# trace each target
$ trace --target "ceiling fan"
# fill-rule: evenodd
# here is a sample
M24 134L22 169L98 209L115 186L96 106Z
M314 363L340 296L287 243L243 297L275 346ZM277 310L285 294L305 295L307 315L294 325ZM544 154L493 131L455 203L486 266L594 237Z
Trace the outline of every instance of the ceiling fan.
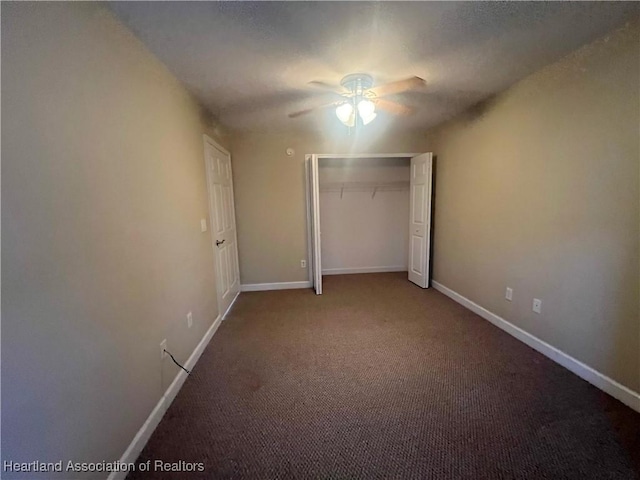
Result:
M421 78L416 76L378 86L374 86L373 78L369 74L359 73L346 75L340 82L342 88L338 90L334 87L323 82L314 81L309 83L320 88L332 90L340 98L329 103L289 114L289 118L296 118L314 111L336 106L335 113L342 123L349 127L354 127L359 124L366 125L372 121L377 116L376 109L382 110L394 115L408 115L413 113L413 108L384 98L383 97L423 87L427 83Z

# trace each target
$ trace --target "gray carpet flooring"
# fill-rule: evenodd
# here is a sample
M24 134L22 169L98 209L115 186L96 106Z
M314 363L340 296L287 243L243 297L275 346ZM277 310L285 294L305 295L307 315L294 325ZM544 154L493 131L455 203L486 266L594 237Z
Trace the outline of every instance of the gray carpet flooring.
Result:
M288 479L633 479L640 473L640 414L636 413L433 289L423 290L406 281L406 273L325 276L325 295L318 297L309 290L242 293L141 454L138 462L204 462L204 473L131 472L129 480L153 478Z

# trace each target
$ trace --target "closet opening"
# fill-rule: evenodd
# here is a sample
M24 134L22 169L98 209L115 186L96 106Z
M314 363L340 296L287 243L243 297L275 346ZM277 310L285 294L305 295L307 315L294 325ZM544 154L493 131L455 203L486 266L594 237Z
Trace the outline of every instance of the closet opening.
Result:
M347 155L311 154L306 156L309 266L310 279L317 294L322 294L322 275L407 271L408 280L423 288L429 288L429 262L431 223L432 154L396 154L356 154Z

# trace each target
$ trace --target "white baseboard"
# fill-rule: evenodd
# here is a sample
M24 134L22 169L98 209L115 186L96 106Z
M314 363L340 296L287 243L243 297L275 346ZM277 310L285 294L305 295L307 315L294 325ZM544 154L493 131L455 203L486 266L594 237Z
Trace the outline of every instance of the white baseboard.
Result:
M312 282L308 281L298 281L296 282L265 283L255 284L245 284L241 285L241 291L244 292L261 291L278 290L297 289L312 288Z
M531 334L507 321L438 282L431 280L434 288L516 338L572 372L583 379L617 399L634 410L640 412L640 394L619 383Z
M180 369L178 373L136 435L124 453L118 461L122 463L134 463L150 438L155 429L162 419L165 413L178 393L187 377L187 373ZM218 328L223 318L219 314L183 366L190 371L195 365L206 347ZM111 472L107 480L124 480L128 472Z
M377 267L367 267L345 268L337 268L323 269L322 272L323 275L329 275L352 274L372 273L395 272L407 272L407 266L391 266L389 267L379 266Z
M229 305L229 306L222 316L221 315L222 320L224 320L238 298L240 293L240 291L238 291L233 299Z

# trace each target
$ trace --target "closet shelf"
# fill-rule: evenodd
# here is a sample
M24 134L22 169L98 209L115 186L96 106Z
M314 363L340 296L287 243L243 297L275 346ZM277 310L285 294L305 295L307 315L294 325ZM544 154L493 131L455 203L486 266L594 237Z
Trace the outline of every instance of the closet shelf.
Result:
M409 189L409 181L393 181L391 182L333 182L321 183L319 190L321 192L335 192L340 193L342 198L343 192L365 192L372 191L372 199L378 191L401 191Z

